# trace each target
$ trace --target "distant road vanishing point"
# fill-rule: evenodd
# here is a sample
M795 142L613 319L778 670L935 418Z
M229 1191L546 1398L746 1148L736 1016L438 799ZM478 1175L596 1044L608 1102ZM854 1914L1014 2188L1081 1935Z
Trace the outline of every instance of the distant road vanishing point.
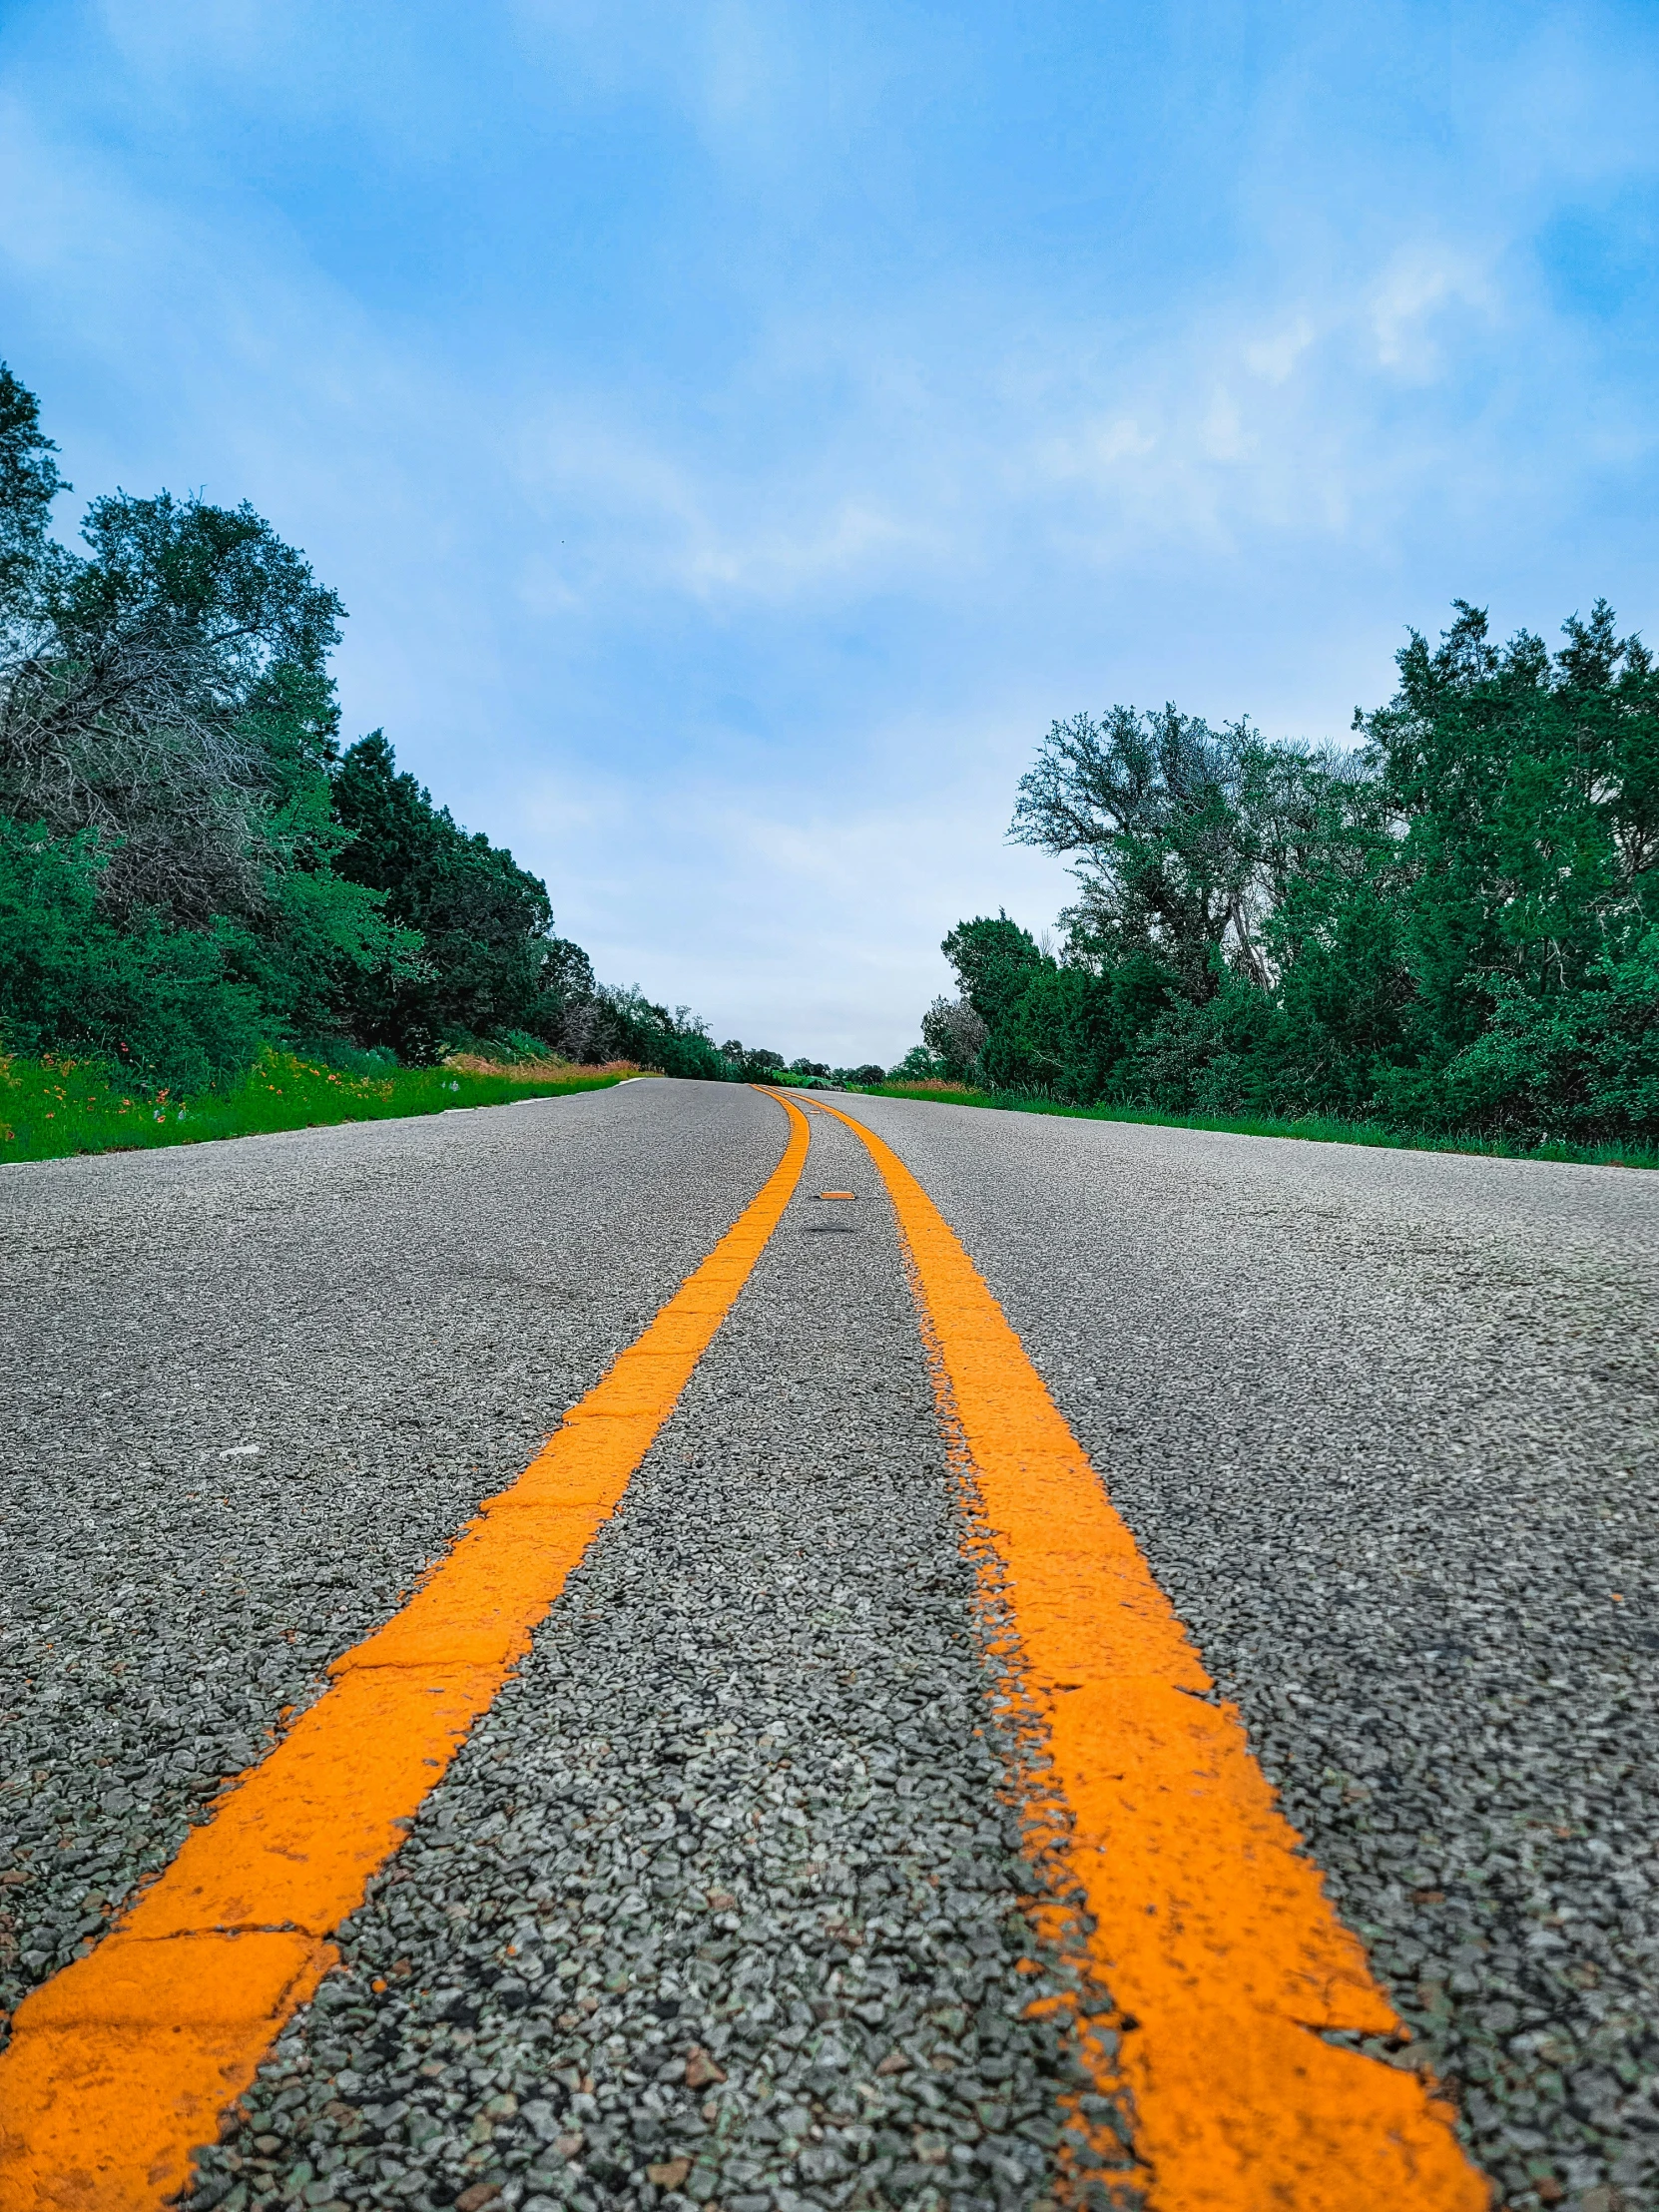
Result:
M1659 2201L1659 1181L1636 1174L662 1081L487 1110L1 1170L0 1566L0 2212L147 2212L151 2206L648 2209L1148 2207L1150 2212L1649 2212Z

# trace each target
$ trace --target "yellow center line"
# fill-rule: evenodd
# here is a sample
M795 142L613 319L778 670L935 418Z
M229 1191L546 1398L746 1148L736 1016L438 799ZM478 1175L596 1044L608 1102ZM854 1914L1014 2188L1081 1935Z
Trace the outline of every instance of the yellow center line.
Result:
M1116 2005L1117 2056L1095 2059L1105 2088L1129 2093L1141 2187L1156 2212L1483 2212L1491 2191L1457 2144L1449 2108L1420 2075L1324 2038L1329 2030L1403 2039L1405 2032L1254 1758L1238 1708L1211 1698L1214 1686L1196 1649L983 1279L915 1177L879 1137L836 1108L819 1106L851 1129L870 1153L894 1205L943 1381L942 1409L965 1443L983 1532L997 1559L996 1593L1012 1619L1020 1693L1045 1724L1050 1764L1042 1788L1064 1805L1058 1836L1045 1806L1032 1801L1034 1849L1057 1849L1086 1899L1089 1965Z
M99 1947L34 1990L19 2006L0 2069L0 2207L6 2212L151 2212L187 2184L193 2148L216 2136L220 2117L248 2086L276 2035L339 1957L329 1937L363 1900L369 1879L403 1843L413 1817L529 1646L530 1637L626 1486L742 1289L796 1190L808 1156L809 1124L793 1102L782 1099L791 1123L782 1163L725 1237L582 1401L520 1478L484 1504L408 1602L383 1626L332 1664L330 1685L267 1757L235 1783Z

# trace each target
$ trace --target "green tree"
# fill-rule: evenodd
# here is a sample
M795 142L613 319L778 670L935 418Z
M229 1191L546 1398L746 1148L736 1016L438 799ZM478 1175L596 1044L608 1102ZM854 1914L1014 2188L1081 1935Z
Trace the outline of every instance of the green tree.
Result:
M139 1085L193 1091L246 1069L271 1031L258 987L239 972L238 948L220 930L171 928L151 914L114 921L99 905L100 855L92 838L56 839L41 826L20 825L0 815L0 1040L10 1050L33 1056L56 1052L98 1057L128 1070Z
M392 747L378 730L351 747L340 760L332 785L333 817L348 840L333 862L339 874L383 896L388 918L421 938L420 960L400 973L383 967L361 974L345 989L355 1029L362 1041L391 1045L403 1058L427 1057L452 1044L522 1033L550 1045L562 1042L568 1010L594 1002L595 982L585 952L556 933L546 885L481 833L465 832L410 773L397 771Z
M1652 1135L1659 1025L1659 681L1649 654L1600 601L1553 655L1529 632L1494 646L1482 611L1460 601L1437 647L1413 631L1398 656L1399 685L1388 706L1355 720L1365 743L1352 753L1266 743L1244 720L1219 731L1168 706L1156 716L1124 708L1053 724L1020 788L1012 834L1072 859L1079 886L1061 955L1051 959L1005 917L964 923L946 940L963 992L924 1017L926 1046L959 1071L963 1021L976 1022L971 1064L983 1081L1065 1097L1214 1111L1333 1112L1415 1126Z
M1471 1125L1513 1135L1540 1132L1584 1142L1612 1141L1651 1144L1659 1130L1659 930L1653 930L1625 954L1608 953L1593 965L1584 988L1532 998L1511 982L1498 988L1490 1026L1451 1062L1445 1073L1445 1118L1452 1126Z
M45 959L9 949L4 1018L9 1037L116 1054L139 1072L229 1072L266 1042L300 1043L338 1030L337 989L344 973L406 966L410 945L386 924L376 895L336 875L331 864L344 839L328 805L336 717L325 657L337 637L338 602L257 514L168 497L99 499L87 512L80 555L46 536L51 500L62 486L31 393L0 371L0 815L9 826L6 856L12 924L27 910ZM71 959L73 943L98 948L94 965Z
M555 933L546 887L485 836L465 832L396 762L379 732L340 756L329 660L343 609L258 513L167 495L95 499L77 553L49 536L51 504L63 485L32 394L0 364L0 1040L14 1049L104 1051L156 1082L197 1084L247 1065L263 1042L321 1046L354 1039L419 1059L468 1040L557 1047L579 1057L630 1057L674 1072L727 1080L732 1072L694 1016L598 983L582 948Z
M733 1081L734 1070L713 1041L704 1022L683 1005L673 1010L647 999L639 989L601 985L592 1008L596 1058L626 1059L669 1075L702 1080Z
M785 1059L782 1053L768 1047L745 1047L740 1039L731 1039L721 1045L720 1052L729 1067L733 1080L751 1083L773 1081L785 1068Z
M0 657L0 804L14 819L43 822L60 837L93 831L104 855L99 897L108 912L144 909L175 921L200 923L220 913L258 914L270 896L269 873L287 862L277 818L303 781L322 778L332 753L335 716L325 657L337 638L338 602L259 516L161 495L151 500L120 496L94 501L83 529L88 557L45 545L26 596L13 604Z
M38 401L0 360L0 616L9 625L27 605L44 557L52 502L60 491L72 488L60 475L53 457L59 448L40 429Z
M1228 964L1264 986L1271 979L1260 933L1278 884L1293 859L1297 812L1308 762L1294 749L1270 747L1243 721L1219 731L1169 704L1158 714L1117 706L1098 722L1085 713L1052 725L1020 787L1010 835L1057 856L1074 856L1081 897L1068 917L1078 942L1097 944L1108 961L1140 953L1158 958L1184 996L1198 1001L1213 995Z
M1387 806L1401 830L1398 878L1405 957L1417 1006L1415 1040L1419 1059L1440 1066L1484 1033L1499 991L1510 987L1538 1000L1583 988L1613 960L1627 958L1659 916L1659 678L1638 638L1618 639L1612 611L1598 600L1587 623L1573 617L1563 626L1567 645L1554 656L1529 632L1494 647L1484 612L1460 600L1437 649L1415 631L1398 657L1400 684L1389 706L1358 719Z

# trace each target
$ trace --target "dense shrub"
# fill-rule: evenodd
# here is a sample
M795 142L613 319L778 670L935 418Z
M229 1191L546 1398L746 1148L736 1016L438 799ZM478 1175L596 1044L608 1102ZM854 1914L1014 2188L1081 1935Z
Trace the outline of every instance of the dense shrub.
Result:
M252 508L121 494L92 501L77 554L49 537L50 507L63 485L32 394L0 363L0 1052L95 1055L139 1088L195 1091L247 1071L267 1046L340 1066L371 1052L427 1062L458 1046L614 1060L724 1081L739 1076L693 1015L599 983L582 948L556 933L547 887L485 836L465 831L397 762L379 731L342 752L328 659L344 610Z
M1640 640L1619 637L1606 604L1566 623L1559 653L1526 632L1496 648L1480 611L1460 601L1437 648L1413 633L1398 657L1400 685L1387 707L1356 719L1362 743L1351 752L1269 744L1243 720L1219 732L1171 707L1147 716L1126 707L1053 725L1020 789L1012 833L1073 862L1080 890L1052 952L1003 915L960 923L943 942L961 987L923 1018L923 1050L905 1067L1080 1104L1105 1103L1207 1115L1336 1116L1427 1130L1651 1142L1659 1132L1659 683Z

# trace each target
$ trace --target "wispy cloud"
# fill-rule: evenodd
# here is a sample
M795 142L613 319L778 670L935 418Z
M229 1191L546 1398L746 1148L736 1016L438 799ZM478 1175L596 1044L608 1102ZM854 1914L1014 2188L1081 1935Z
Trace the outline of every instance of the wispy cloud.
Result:
M81 490L165 481L256 501L342 592L353 614L339 668L349 726L378 724L456 809L548 873L562 922L592 940L603 966L788 1049L895 1055L940 979L937 939L961 911L1006 904L1038 923L1064 896L1063 871L1001 841L1014 781L1051 714L1165 696L1302 735L1334 734L1382 688L1404 623L1432 624L1454 590L1494 601L1494 619L1544 625L1600 590L1649 623L1659 574L1650 533L1659 407L1640 362L1657 314L1642 285L1620 291L1616 323L1563 261L1562 238L1619 238L1656 219L1655 26L1642 10L1389 7L1346 21L1270 7L1242 46L1229 9L926 12L748 0L521 0L459 13L436 5L21 0L0 32L0 255L8 354L39 390Z

